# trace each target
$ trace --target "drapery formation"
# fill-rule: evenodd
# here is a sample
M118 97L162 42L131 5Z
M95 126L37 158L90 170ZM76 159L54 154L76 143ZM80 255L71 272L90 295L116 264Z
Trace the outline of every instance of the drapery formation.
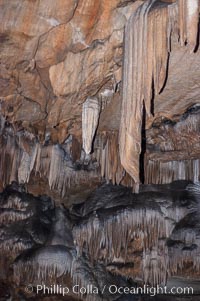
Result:
M197 40L199 16L199 0L180 0L172 4L166 3L162 3L156 0L149 0L139 7L129 20L125 29L125 43L124 58L123 81L122 111L121 116L119 144L121 162L126 171L130 174L136 184L136 190L139 183L141 144L141 138L142 124L144 116L143 107L147 115L151 115L151 104L154 95L158 95L164 87L167 75L167 68L171 44L172 35L177 36L180 41L181 45L187 45L193 52L197 45Z

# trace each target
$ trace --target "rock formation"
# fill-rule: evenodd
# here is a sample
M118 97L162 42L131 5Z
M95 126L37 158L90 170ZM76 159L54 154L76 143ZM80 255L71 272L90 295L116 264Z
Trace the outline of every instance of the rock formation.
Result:
M149 296L112 294L103 288L111 285L132 288L142 285L153 285L182 286L190 283L196 294L200 294L198 287L200 271L199 212L200 187L200 100L199 0L34 0L1 0L0 7L0 227L0 299L5 300L60 300L60 296L36 295L35 290L38 279L44 284L65 283L71 290L74 284L86 287L88 283L99 290L95 298L90 289L85 293L71 293L62 300L148 300ZM23 291L27 281L33 285L33 291L29 296Z
M199 17L199 1L178 1L178 3L160 5L155 1L150 0L141 5L129 20L125 30L124 70L123 81L122 114L120 128L120 138L119 142L120 148L120 156L122 164L137 184L140 182L139 171L140 173L139 159L141 152L141 141L142 121L144 109L148 117L152 112L152 107L153 95L158 95L162 90L167 77L167 66L172 46L174 36L177 35L183 47L187 43L188 48L194 51L197 45L197 37Z
M79 166L93 165L95 172L95 182L99 182L101 177L114 183L130 186L136 191L140 182L153 183L166 183L179 178L179 175L166 177L161 174L166 168L162 162L172 162L169 173L173 173L174 168L189 160L185 147L179 147L179 153L175 152L173 156L165 151L164 157L160 152L156 163L146 153L147 147L145 139L150 140L157 131L153 125L160 123L162 118L177 122L193 107L198 106L199 87L196 83L199 77L198 18L198 0L187 1L125 1L115 0L108 4L101 1L97 4L90 0L84 6L83 1L63 1L62 6L56 2L48 2L48 8L45 12L43 3L26 1L21 8L16 0L11 2L2 1L1 8L1 87L1 129L2 161L7 147L10 158L10 175L6 175L2 165L1 188L15 180L27 183L35 182L33 176L35 167L38 181L45 180L49 187L44 189L54 190L63 196L69 191L70 179L74 179L82 186L84 178L90 178L93 183L94 173L85 177L81 172L73 174L72 170L64 167L63 161L64 151L59 152L57 148L65 148L68 141L72 141L70 150L73 162ZM49 146L47 157L55 158L61 162L43 163L43 173L38 166L33 166L35 155L39 161L38 152L41 145ZM3 140L5 129L11 126L13 139L17 141L20 137L20 153L7 145L8 139ZM159 168L160 180L151 177L151 168L154 164ZM197 144L192 151L192 160L198 160L199 148ZM185 171L188 175L187 179L198 179L189 171ZM194 126L198 138L198 114ZM60 176L66 172L59 169L67 169L68 176ZM191 162L198 171L197 163ZM81 144L86 153L81 152ZM178 132L174 126L174 135ZM144 164L149 167L144 171ZM51 170L57 170L52 175ZM185 64L180 64L181 59ZM123 37L125 41L123 48Z
M87 300L121 300L118 293L112 294L109 290L109 286L115 285L121 287L137 288L137 283L155 286L169 284L176 277L182 281L189 276L194 279L199 277L200 265L199 216L199 206L200 184L192 184L186 181L178 181L169 185L153 186L143 186L139 194L133 194L130 189L120 186L104 185L98 189L83 203L72 207L68 210L63 206L55 206L50 199L43 197L36 199L31 195L26 193L15 184L9 187L0 196L2 210L0 214L1 222L1 250L9 263L13 263L13 271L8 269L4 271L3 279L11 279L7 286L14 285L13 298L19 298L17 287L22 289L27 282L37 287L38 283L49 286L54 283L64 284L70 288L69 296L78 297ZM74 285L85 287L92 285L99 290L96 296L89 289L84 296L74 294L72 289ZM33 290L32 295L39 298ZM191 282L191 287L195 287L195 283ZM24 298L28 297L25 290ZM26 223L26 228L22 230Z
M86 154L90 154L92 150L92 147L93 141L98 124L99 117L100 113L100 105L98 101L98 99L93 99L89 98L84 102L82 110L82 132L83 146L83 150L84 148Z

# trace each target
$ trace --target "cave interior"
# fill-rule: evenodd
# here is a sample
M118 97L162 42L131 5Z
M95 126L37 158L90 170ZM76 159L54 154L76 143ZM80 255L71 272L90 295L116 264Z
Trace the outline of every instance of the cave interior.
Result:
M0 235L0 301L46 300L95 301L159 301L200 300L200 85L199 0L29 0L0 0ZM136 291L140 288L161 288L159 292ZM64 287L69 288L64 297L59 290ZM184 289L188 287L192 290L188 294ZM177 288L173 296L171 290ZM161 293L167 287L167 293Z

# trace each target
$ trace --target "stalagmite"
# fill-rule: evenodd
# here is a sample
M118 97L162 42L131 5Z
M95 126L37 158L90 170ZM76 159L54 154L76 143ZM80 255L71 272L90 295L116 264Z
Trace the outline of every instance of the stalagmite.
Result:
M90 154L92 150L92 145L95 133L97 128L99 117L101 107L99 102L97 98L87 98L87 99L84 103L82 109L82 131L83 149L85 150L86 154Z
M136 184L140 183L139 174L140 167L139 165L141 149L141 137L143 114L143 105L144 105L147 115L151 115L151 109L152 91L156 95L161 91L165 82L167 74L167 64L170 50L171 40L171 35L176 28L177 10L177 4L166 4L161 6L154 0L149 0L139 7L129 20L125 29L124 71L123 72L123 88L122 107L119 142L120 148L120 154L121 162L125 169L131 176ZM178 5L179 17L179 29L182 43L187 39L188 44L194 49L197 43L198 19L198 0L180 0Z

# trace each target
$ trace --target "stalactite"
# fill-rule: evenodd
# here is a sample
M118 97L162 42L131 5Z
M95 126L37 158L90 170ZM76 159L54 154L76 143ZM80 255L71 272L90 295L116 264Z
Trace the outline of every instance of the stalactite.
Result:
M29 181L30 173L30 169L31 159L30 155L26 152L23 152L19 168L18 169L18 175L19 183L27 183Z
M119 141L121 162L125 169L131 176L137 185L139 182L139 159L141 151L141 133L143 113L143 102L145 107L147 114L151 115L151 109L152 87L156 96L161 90L165 82L167 74L167 63L170 51L171 36L176 26L175 20L178 19L177 13L177 4L166 4L161 6L157 5L156 0L149 0L139 7L129 20L125 29L124 71L123 72L123 94ZM189 45L194 49L197 43L198 19L198 0L189 1L179 0L179 29L182 43L186 38ZM135 189L138 190L138 184Z
M82 257L76 256L78 257L74 260L73 267L73 272L72 276L74 285L78 285L81 287L87 288L87 293L83 295L83 294L79 293L79 297L87 301L97 301L106 300L110 300L110 295L107 288L111 285L121 286L125 285L126 281L125 278L117 277L108 271L106 267L101 263L92 263L87 257L83 255ZM91 286L97 290L98 290L98 294L94 294L91 289ZM116 299L117 294L115 294L114 299Z
M199 158L200 150L199 134L200 126L200 122L199 105L195 105L190 108L175 122L167 119L158 123L160 127L156 127L156 121L153 127L147 131L147 149L145 157L145 177L146 183L154 183L161 184L169 183L175 180L185 179L186 180L199 181L200 177L200 162Z
M183 227L182 231L179 231L176 235L175 233L172 237L175 243L176 241L179 242L173 246L175 247L170 247L169 250L169 266L168 270L171 275L177 275L177 273L182 273L187 264L190 263L192 267L192 271L190 271L190 276L192 276L200 272L200 241L197 233L195 233L190 229L189 228L187 232Z
M170 161L164 162L155 160L148 160L147 164L146 165L145 177L146 183L161 184L171 183L172 181L179 180L191 180L195 182L199 181L200 179L200 159L189 159L191 160Z
M198 182L193 184L189 184L186 189L193 198L195 198L195 204L191 208L191 212L187 215L177 224L172 233L170 237L171 241L168 248L169 250L169 272L172 275L177 275L177 273L181 274L185 268L186 270L188 265L192 266L192 270L187 271L187 275L193 276L200 273L200 249L199 226L199 220L200 198L199 200L200 192L200 182Z
M187 42L189 45L192 51L196 48L197 40L198 29L199 17L199 0L179 0L179 19L180 37L181 45L183 46Z
M198 197L199 195L200 197L200 182L197 182L196 180L195 184L190 184L187 186L187 190L193 194L194 195Z
M0 245L1 255L12 257L14 259L20 254L24 251L33 247L34 247L34 242L30 241L24 241L20 240L18 237L14 240L13 238L8 239L4 238L4 241L0 240ZM2 235L1 236L2 238Z
M7 200L2 203L1 204L1 208L7 208L12 209L25 211L28 205L28 202L27 202L23 200L19 197L15 195L10 195Z
M37 199L32 196L21 191L21 187L16 185L16 183L6 188L4 192L0 194L0 208L1 206L0 215L0 248L1 254L8 258L12 258L13 260L21 253L25 250L32 248L37 244L42 244L46 239L45 235L48 233L47 226L50 222L47 211L52 211L53 205L50 199L41 197L39 200L40 207L37 203ZM35 225L37 220L37 226Z
M143 248L146 250L151 248L158 243L159 237L165 237L169 236L169 231L172 227L168 226L171 222L167 219L165 220L161 214L155 210L147 209L139 209L136 208L132 209L126 209L119 211L114 215L97 217L98 216L90 217L89 221L74 228L74 235L76 243L82 252L85 244L91 257L95 259L101 258L103 256L104 259L112 261L116 258L122 257L125 262L128 243L142 233Z
M64 163L64 153L62 149L57 145L53 145L52 148L51 158L50 162L49 175L48 179L49 181L49 186L50 188L54 188L58 186L60 174Z
M25 132L15 135L12 127L10 127L5 129L4 135L1 137L0 172L0 179L2 182L4 187L14 181L21 183L28 183L32 172L41 177L45 177L48 181L50 189L56 190L63 196L65 195L68 188L81 182L84 183L88 182L91 177L95 178L99 177L96 167L91 165L84 169L83 168L77 169L76 162L72 162L72 154L68 152L73 148L67 146L67 143L62 145L56 144L43 145L38 142L36 138ZM26 138L26 143L22 140ZM71 140L70 144L72 144Z
M80 257L78 257L74 260L73 267L73 274L72 272L73 284L75 285L79 285L79 287L83 287L87 288L88 284L93 285L93 286L98 288L99 290L99 286L96 277L94 277L95 271L94 267L85 259ZM92 301L94 298L94 296L88 294L85 296L85 300L88 301ZM82 297L83 297L80 292L79 296ZM101 300L100 296L97 300Z
M46 245L62 245L72 249L74 246L72 234L72 225L70 220L68 216L69 214L64 207L57 207L55 211L55 221L53 221L51 229L51 233L46 243Z
M175 183L165 186L165 191L156 190L141 193L138 195L132 194L130 189L108 185L98 193L92 195L87 204L82 204L82 215L75 215L61 206L54 208L54 216L47 222L47 210L52 208L51 200L41 199L36 206L36 201L34 197L15 190L13 186L0 195L0 200L2 204L2 210L17 210L25 213L32 208L35 217L44 220L40 212L45 212L45 229L47 224L51 229L42 242L33 239L37 236L32 234L33 226L30 227L29 221L34 221L33 217L18 222L11 225L4 221L4 225L0 227L0 249L3 255L13 258L20 253L14 263L14 280L18 283L30 282L34 285L39 282L45 284L64 279L65 275L73 280L73 285L77 284L86 288L89 283L98 288L100 293L104 284L113 283L114 278L107 276L109 270L115 275L128 277L134 280L137 276L145 283L154 286L158 284L165 284L168 275L176 275L180 276L184 269L190 266L189 275L194 275L200 271L200 240L199 236L200 182L191 184ZM93 295L88 292L85 300L92 300ZM40 235L42 227L37 223L37 227ZM107 201L111 198L111 202Z
M168 275L173 275L177 268L190 261L195 265L199 262L200 254L199 249L195 251L191 249L181 250L177 250L177 257L173 257L173 248L167 246L166 241L169 239L177 241L183 241L185 245L191 247L191 245L200 244L197 234L199 229L190 229L184 227L183 220L188 218L189 215L199 210L199 183L188 185L186 190L176 195L176 203L172 196L176 193L173 189L170 193L156 194L150 195L144 194L143 198L149 197L149 201L153 198L153 204L142 204L135 202L129 204L124 204L124 207L120 208L118 202L115 207L108 208L103 205L99 208L95 206L95 202L102 202L96 197L91 204L94 210L93 214L90 213L91 209L86 210L83 221L77 224L73 229L73 234L76 246L80 256L86 253L93 262L102 261L113 265L114 272L117 274L114 264L120 263L125 265L126 261L135 263L135 258L134 251L139 250L143 251L142 259L140 269L143 273L142 278L146 284L155 285L162 283L166 283ZM134 268L127 271L119 272L134 278ZM176 226L180 227L180 231L175 232ZM189 202L185 203L184 196ZM193 215L191 215L191 220L193 223ZM194 269L199 270L199 265ZM140 195L139 200L143 199ZM196 253L196 259L193 258Z
M100 92L101 104L102 107L100 108L103 110L106 108L111 101L113 97L114 93L114 90L112 89L105 89L104 91Z
M177 152L181 152L183 157L187 157L187 152L190 151L194 157L195 153L198 159L198 155L200 147L199 137L200 125L200 113L199 106L194 106L190 109L195 111L188 113L187 111L180 117L178 121L174 122L168 119L164 119L163 122L159 122L159 130L156 126L156 120L151 129L147 130L147 152L150 147L150 156L152 152L156 150L158 158L158 151L162 152L159 157L160 160L164 159L163 152L171 152L173 157L173 152L176 152L174 156L179 158ZM170 153L168 153L168 157L170 158Z
M198 275L200 271L200 251L199 249L195 250L197 249L186 251L188 250L181 250L183 249L176 247L178 248L173 248L170 253L169 273L173 276L178 274L182 273L187 264L190 263L192 267L192 271L186 276L195 277L193 276L197 273Z
M80 252L84 251L88 252L93 260L105 260L108 262L120 262L125 263L127 259L127 252L130 241L138 239L139 236L142 241L142 247L144 251L143 262L144 282L154 284L161 283L166 280L168 265L168 255L166 247L161 248L161 254L155 258L152 258L153 254L151 250L157 248L160 239L170 236L169 229L174 229L169 220L163 218L160 213L149 209L139 210L135 209L131 211L126 209L122 213L118 212L117 215L110 217L105 220L95 217L85 224L75 228L74 231L75 243L80 247ZM134 270L129 270L129 277L134 276ZM133 255L128 259L134 261ZM152 256L148 257L149 251ZM147 275L146 269L148 269L148 273Z
M186 160L176 161L162 162L149 160L146 166L146 183L161 184L171 183L172 181L181 180L191 180L195 182L199 181L200 179L200 159L195 159L197 160Z
M130 176L127 175L124 169L121 164L119 155L118 132L116 131L104 131L106 132L101 132L97 137L94 147L95 149L94 156L95 156L100 167L100 169L101 177L106 179L107 182L111 181L114 185L117 184L117 185L122 184L126 186L131 187L133 186L133 182Z
M82 131L83 149L85 150L86 154L90 154L92 149L92 145L94 137L97 127L99 118L100 110L101 109L100 104L97 98L87 98L83 105L82 112Z
M71 274L72 270L73 262L73 256L69 250L69 249L63 246L52 246L42 247L38 249L34 250L29 250L22 254L15 260L14 267L14 279L19 285L21 281L27 281L27 278L32 284L36 280L40 279L41 283L45 283L46 280L51 278L55 279L62 276L66 274Z
M166 247L165 246L163 254L159 254L159 251L155 248L154 248L150 251L145 251L143 255L143 259L142 263L143 267L143 274L144 282L153 286L156 286L159 282L159 284L162 283L166 284L167 279L168 263L169 258L168 255L168 251Z

